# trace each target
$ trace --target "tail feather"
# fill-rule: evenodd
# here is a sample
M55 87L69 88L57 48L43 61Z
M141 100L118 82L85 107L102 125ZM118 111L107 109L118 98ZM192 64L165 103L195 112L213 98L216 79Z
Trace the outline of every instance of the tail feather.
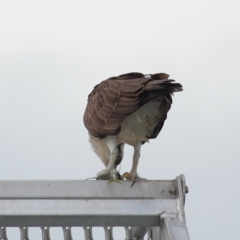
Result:
M148 102L154 99L163 96L161 97L166 97L171 103L171 96L174 92L178 92L183 90L181 84L177 83L172 79L155 79L151 78L151 80L145 85L144 90L143 96L141 100L139 105L142 106Z
M176 82L172 79L166 79L162 80L163 79L159 80L154 80L147 82L147 84L145 86L144 91L149 91L162 90L166 89L170 92L169 93L178 91L182 91L182 85L178 83L174 83Z

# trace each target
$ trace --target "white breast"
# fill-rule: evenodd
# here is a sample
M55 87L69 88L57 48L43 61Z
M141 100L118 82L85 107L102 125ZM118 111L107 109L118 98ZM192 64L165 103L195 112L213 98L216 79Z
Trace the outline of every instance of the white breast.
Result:
M159 100L161 99L157 99L149 102L130 115L122 122L121 127L121 131L119 135L118 136L118 142L121 143L126 143L131 145L135 145L137 143L141 141L147 141L149 140L145 137L151 135L156 125L159 121L161 117L161 109L159 109L160 105Z

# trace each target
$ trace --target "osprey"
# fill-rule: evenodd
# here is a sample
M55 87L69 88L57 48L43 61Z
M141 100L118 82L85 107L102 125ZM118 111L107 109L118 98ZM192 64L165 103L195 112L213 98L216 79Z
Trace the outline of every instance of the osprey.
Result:
M95 86L93 90L88 96L88 101L83 118L85 126L89 133L89 140L93 150L102 161L106 168L97 173L97 179L105 179L115 172L116 167L121 163L123 156L125 143L134 147L132 167L129 173L124 173L120 179L136 180L136 177L140 178L137 173L137 168L140 156L141 145L157 137L162 128L168 112L170 109L172 101L171 95L175 92L182 91L182 85L169 78L168 80L169 75L162 73L144 75L144 74L136 72L132 72L108 79Z

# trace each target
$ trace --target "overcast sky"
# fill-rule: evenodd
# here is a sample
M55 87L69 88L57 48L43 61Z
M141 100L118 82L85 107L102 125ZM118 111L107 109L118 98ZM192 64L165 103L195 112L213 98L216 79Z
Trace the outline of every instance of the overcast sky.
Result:
M158 138L143 146L139 167L139 175L149 179L173 179L180 174L184 173L190 190L186 202L186 212L187 224L191 239L199 240L232 239L240 239L239 223L240 205L239 177L240 167L239 159L240 149L240 99L239 95L240 83L240 0L164 1L79 1L54 1L9 1L0 2L0 179L83 179L95 176L97 172L103 169L103 164L91 150L88 141L87 131L83 124L82 119L87 100L87 96L96 84L109 77L133 71L148 73L166 72L183 85L185 91L175 94L173 104L163 129ZM121 167L123 172L130 170L133 149L127 146L124 160ZM13 239L16 232L9 235L9 240ZM41 239L39 234L35 239ZM117 240L122 238L115 236Z

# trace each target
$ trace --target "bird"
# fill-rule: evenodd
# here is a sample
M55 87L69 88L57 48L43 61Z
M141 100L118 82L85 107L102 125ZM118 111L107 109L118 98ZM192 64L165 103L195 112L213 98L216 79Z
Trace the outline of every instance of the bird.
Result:
M172 103L172 96L174 92L183 91L181 83L176 83L174 79L169 79L169 75L165 73L145 74L138 72L132 72L112 77L105 80L96 85L88 96L87 103L83 117L83 121L89 135L89 141L93 150L101 160L106 167L97 173L96 179L107 179L110 175L112 179L124 179L134 181L144 179L139 176L137 171L142 145L152 139L157 138L163 126ZM121 163L124 155L124 148L125 144L132 146L134 150L131 170L121 175L116 171L117 166Z

